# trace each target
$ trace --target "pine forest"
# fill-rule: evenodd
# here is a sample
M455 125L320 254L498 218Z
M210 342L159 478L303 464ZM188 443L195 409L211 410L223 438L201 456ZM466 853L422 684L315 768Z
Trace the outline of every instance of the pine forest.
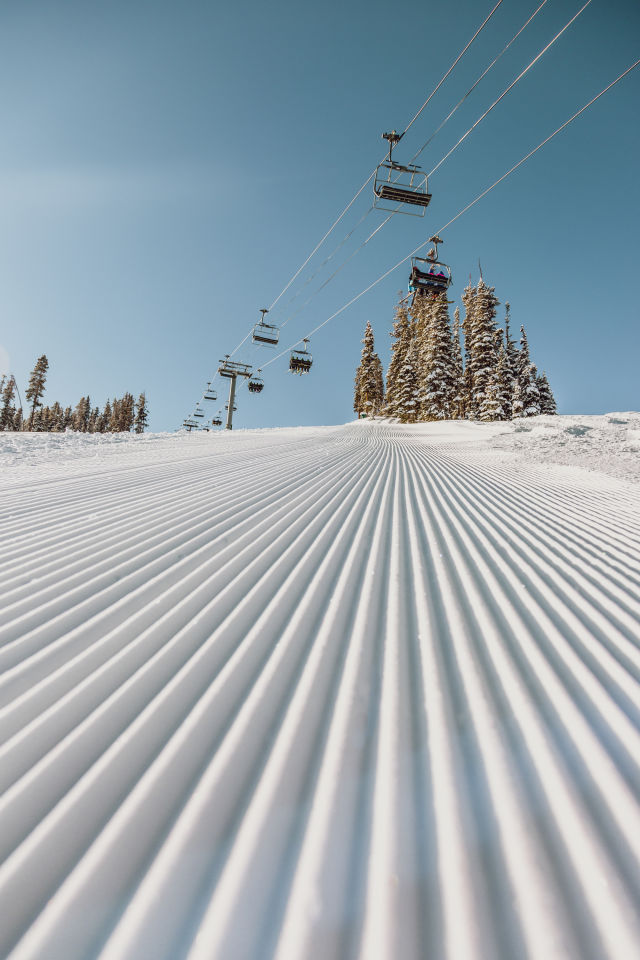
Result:
M455 308L452 324L446 292L436 294L419 292L400 300L396 307L391 336L393 340L385 390L380 359L375 350L373 330L368 321L364 333L362 354L355 378L354 409L359 416L391 416L404 423L453 419L471 419L483 421L498 421L557 413L556 404L546 373L539 373L531 358L525 329L521 325L519 343L512 336L509 302L505 304L504 328L496 320L499 303L494 288L487 285L481 277L476 286L468 284L461 295L465 314L461 321L459 308Z
M25 395L26 407L23 406L15 376L11 375L0 378L0 431L45 432L62 432L69 430L86 433L111 433L128 432L143 433L148 423L148 405L144 391L136 402L132 393L126 392L122 397L106 401L104 407L92 406L89 395L83 396L74 407L69 406L63 407L57 400L50 405L43 405L49 361L45 354L39 357L31 374Z

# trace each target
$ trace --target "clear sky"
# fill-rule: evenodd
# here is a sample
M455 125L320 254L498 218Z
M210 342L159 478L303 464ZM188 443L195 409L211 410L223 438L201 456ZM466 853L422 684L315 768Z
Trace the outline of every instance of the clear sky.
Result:
M427 0L401 5L369 0L324 1L115 0L5 0L0 9L0 88L2 92L2 147L0 154L0 368L14 372L22 391L38 354L51 360L46 400L72 404L88 392L96 405L125 391L148 393L153 430L174 430L191 411L224 354L232 350L280 291L383 155L382 130L403 129L494 5L494 0ZM534 361L548 373L562 413L587 413L639 409L638 215L640 207L640 67L444 233L441 255L453 268L455 301L481 261L484 278L511 307L514 326L525 323ZM396 215L282 331L283 347L302 337L447 221L640 56L640 4L635 0L595 0L429 181L433 199L424 219ZM285 359L269 366L260 396L238 395L237 427L340 423L352 418L353 379L364 325L370 319L386 367L394 304L409 275L403 266L312 338L314 366L308 377L291 376ZM583 3L579 0L550 0L421 156L428 172ZM414 153L541 1L506 0L397 149L400 160ZM368 189L273 311L273 322L283 322L381 222ZM353 235L309 284L304 283L366 213ZM250 348L235 357L258 365L272 353Z

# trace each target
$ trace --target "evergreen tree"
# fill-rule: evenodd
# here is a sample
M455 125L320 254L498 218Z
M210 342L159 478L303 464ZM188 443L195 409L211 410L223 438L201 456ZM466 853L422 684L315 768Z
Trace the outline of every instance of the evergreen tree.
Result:
M119 422L119 430L123 432L130 432L134 425L135 411L134 413L135 404L133 395L127 391L123 397L121 403Z
M368 416L375 416L380 410L384 400L383 389L381 389L381 366L379 358L374 349L374 336L371 324L368 320L362 342L363 346L360 365L358 370L354 400L354 407L358 414L364 413Z
M42 355L38 359L30 377L26 393L26 399L32 403L29 425L31 430L33 424L36 408L40 405L41 399L44 393L46 381L46 376L49 364L46 355Z
M452 418L457 419L463 419L465 416L466 405L465 384L460 335L461 326L459 309L457 306L454 311L454 321L452 347L452 358L454 382L454 395L452 401Z
M359 365L356 370L354 381L354 400L353 407L356 414L359 418L362 408L362 395L361 391L362 367Z
M510 324L510 305L507 301L505 305L506 309L505 326L505 336L506 368L505 373L509 388L509 403L513 398L514 384L518 377L519 355L518 349L516 343L511 337Z
M87 425L87 432L92 433L96 432L97 420L100 412L98 407L94 407L96 408L91 409Z
M542 414L557 415L557 409L556 402L546 375L544 372L537 377L537 384L539 392L539 397L540 411Z
M472 340L470 356L471 368L471 410L474 417L478 417L485 395L485 391L497 361L496 336L496 326L495 322L496 308L499 302L495 296L494 289L487 286L481 277L477 285L473 313Z
M15 431L22 431L24 428L24 419L22 406L15 411L13 419L13 425L12 429Z
M434 298L423 296L417 298L417 308L420 318L417 322L419 355L420 359L420 404L419 419L424 420L438 420L452 418L452 402L456 392L455 370L451 332L446 295L439 295Z
M14 422L16 411L14 405L14 401L16 385L14 377L10 375L4 384L2 395L2 405L0 409L0 430L4 431L15 429Z
M511 415L512 419L518 419L524 417L524 405L521 392L520 381L516 380L514 384L512 396Z
M110 424L112 413L111 404L107 399L105 406L98 419L97 424L97 431L101 433L109 432Z
M540 413L540 406L539 391L537 383L537 370L535 364L530 364L528 370L524 372L521 381L522 398L524 405L524 415L527 417L538 416Z
M50 429L55 432L59 432L63 430L63 420L64 416L63 411L59 402L55 401L52 405L50 410L51 418L51 425Z
M140 395L137 403L135 419L135 432L139 434L143 433L148 424L148 408L145 394L143 391Z
M400 301L395 310L395 318L391 335L394 339L390 363L387 373L387 383L385 409L386 414L392 416L401 416L397 408L400 398L400 375L404 362L405 357L414 334L414 327L409 317L405 301Z
M73 413L70 405L64 409L62 421L62 430L66 431L68 429L72 428L73 422Z
M111 414L109 419L108 432L120 432L121 402L118 398L115 397L111 405Z
M465 417L473 418L472 381L472 361L475 307L476 299L476 288L471 285L471 280L466 287L463 291L462 299L465 310L465 314L462 324L464 342L463 396L464 396Z
M498 352L498 360L486 386L484 397L479 409L479 419L486 421L500 421L510 419L511 415L511 403L509 399L509 384L507 376L507 356L505 348L502 343Z
M397 399L395 403L395 414L404 423L413 423L418 419L419 407L418 354L416 339L412 338L409 342L401 367L398 373L397 390Z
M82 396L76 407L73 416L73 429L79 432L87 432L91 410L90 397L88 396Z

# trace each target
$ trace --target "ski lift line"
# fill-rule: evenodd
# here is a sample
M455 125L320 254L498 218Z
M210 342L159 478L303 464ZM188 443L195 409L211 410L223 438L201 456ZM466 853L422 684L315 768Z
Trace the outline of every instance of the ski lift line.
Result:
M518 168L571 123L614 86L633 70L640 65L640 58L619 76L559 127L512 167L489 187L485 190L466 206L437 232L440 233L447 228Z
M404 136L426 107L430 101L440 88L464 55L500 6L503 0L499 0L494 7L453 63L415 115L407 125L401 135Z
M607 92L640 65L640 59L638 59L551 134L542 141L497 180L487 188L442 227L436 231L436 235L440 234L522 165L583 113ZM310 339L323 327L342 313L397 269L408 261L432 241L428 240L422 243L409 254L384 273L306 335L306 339ZM263 369L289 352L294 347L303 341L301 339L263 365Z
M356 231L363 222L375 208L373 203L366 212L360 218L355 225L343 239L325 259L315 271L304 282L302 288L289 299L284 306L288 307L302 294L304 290L317 276L326 265L335 257L338 252ZM288 320L293 319L289 316Z
M357 199L373 178L375 174L375 169L362 185L357 192L312 251L270 306L268 310L272 310L284 294L289 288L325 241L340 222Z
M378 166L372 172L365 181L306 259L272 303L269 309L273 309L312 258L343 218L351 207L374 177ZM409 122L402 133L401 138L408 131L449 76L467 51L501 5L504 0L498 0L494 7L456 58L450 67L427 98L414 116Z
M544 0L531 15L519 30L481 74L461 99L439 125L423 145L410 160L412 164L422 153L440 131L451 118L503 55L538 14L549 0Z
M586 0L583 6L577 12L554 37L536 56L528 65L508 86L503 92L463 135L453 147L449 150L428 175L429 178L451 155L462 143L467 137L485 118L529 71L572 24L590 4L593 0Z
M330 283L333 278L350 262L382 228L391 218L394 214L390 214L387 218L379 224L376 228L362 243L356 250L352 252L349 256L321 285L300 307L296 313L289 317L280 325L280 330L290 321L296 318L319 292Z

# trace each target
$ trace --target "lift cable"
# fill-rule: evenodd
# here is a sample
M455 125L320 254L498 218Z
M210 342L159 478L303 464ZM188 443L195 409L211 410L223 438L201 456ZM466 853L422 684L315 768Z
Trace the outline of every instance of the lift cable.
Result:
M376 170L374 169L325 234L270 306L268 310L272 310L300 273L343 218L356 200L374 177ZM457 57L417 112L407 125L400 136L401 138L406 133L420 115L448 77L500 6L503 0L498 0L489 14Z
M458 141L442 158L428 175L429 178L461 144L467 137L485 118L510 91L530 70L590 4L593 0L587 0L580 9L554 37L536 56L528 65L508 86L503 92L475 122L463 135Z
M621 74L547 137L472 201L435 233L439 235L478 202L522 165L591 106L601 97L631 72L640 65L639 58ZM329 322L339 315L402 265L408 261L431 242L426 240L413 250L410 254L399 261L345 304L306 335L306 340L310 338ZM262 370L282 357L298 344L302 342L301 338L262 366Z
M540 10L544 7L548 0L542 2L497 56L488 66L465 95L442 122L426 142L412 158L411 163L418 157L433 139L438 132L453 115L458 108L477 86L484 77L523 31L531 22ZM559 37L577 17L592 0L587 0L583 8L575 16L537 56L513 82L503 93L476 122L459 142L460 144L466 137L488 114L497 104L515 85L521 77L525 75L540 58L544 53ZM316 294L320 292L337 274L357 253L364 248L369 241L378 231L382 227L390 220L392 215L389 215L382 223L347 259L316 291L313 295L304 302L303 307L308 305ZM356 228L354 228L344 239L338 246L331 256L324 261L323 263L305 283L305 287L319 273L322 268L332 257L337 251L350 237ZM291 320L298 316L301 311L302 307L291 316L286 319L280 326L282 328ZM446 157L437 165L439 166L455 150L455 146ZM288 303L293 302L302 291L299 291ZM366 218L372 208L370 208L365 215ZM356 227L362 222L363 216L356 226ZM245 337L240 346L248 339ZM437 166L432 173L438 168ZM453 70L454 63L451 68ZM488 21L489 17L485 23ZM371 178L369 178L368 183Z
M457 64L492 17L503 1L499 0L494 7L453 63L415 115L407 125L401 135L402 138L421 114L436 93L451 73Z
M460 100L434 131L428 139L411 159L410 163L413 163L422 153L435 137L461 106L493 67L543 8L549 0L544 0L531 15L518 31L494 59L486 68Z

